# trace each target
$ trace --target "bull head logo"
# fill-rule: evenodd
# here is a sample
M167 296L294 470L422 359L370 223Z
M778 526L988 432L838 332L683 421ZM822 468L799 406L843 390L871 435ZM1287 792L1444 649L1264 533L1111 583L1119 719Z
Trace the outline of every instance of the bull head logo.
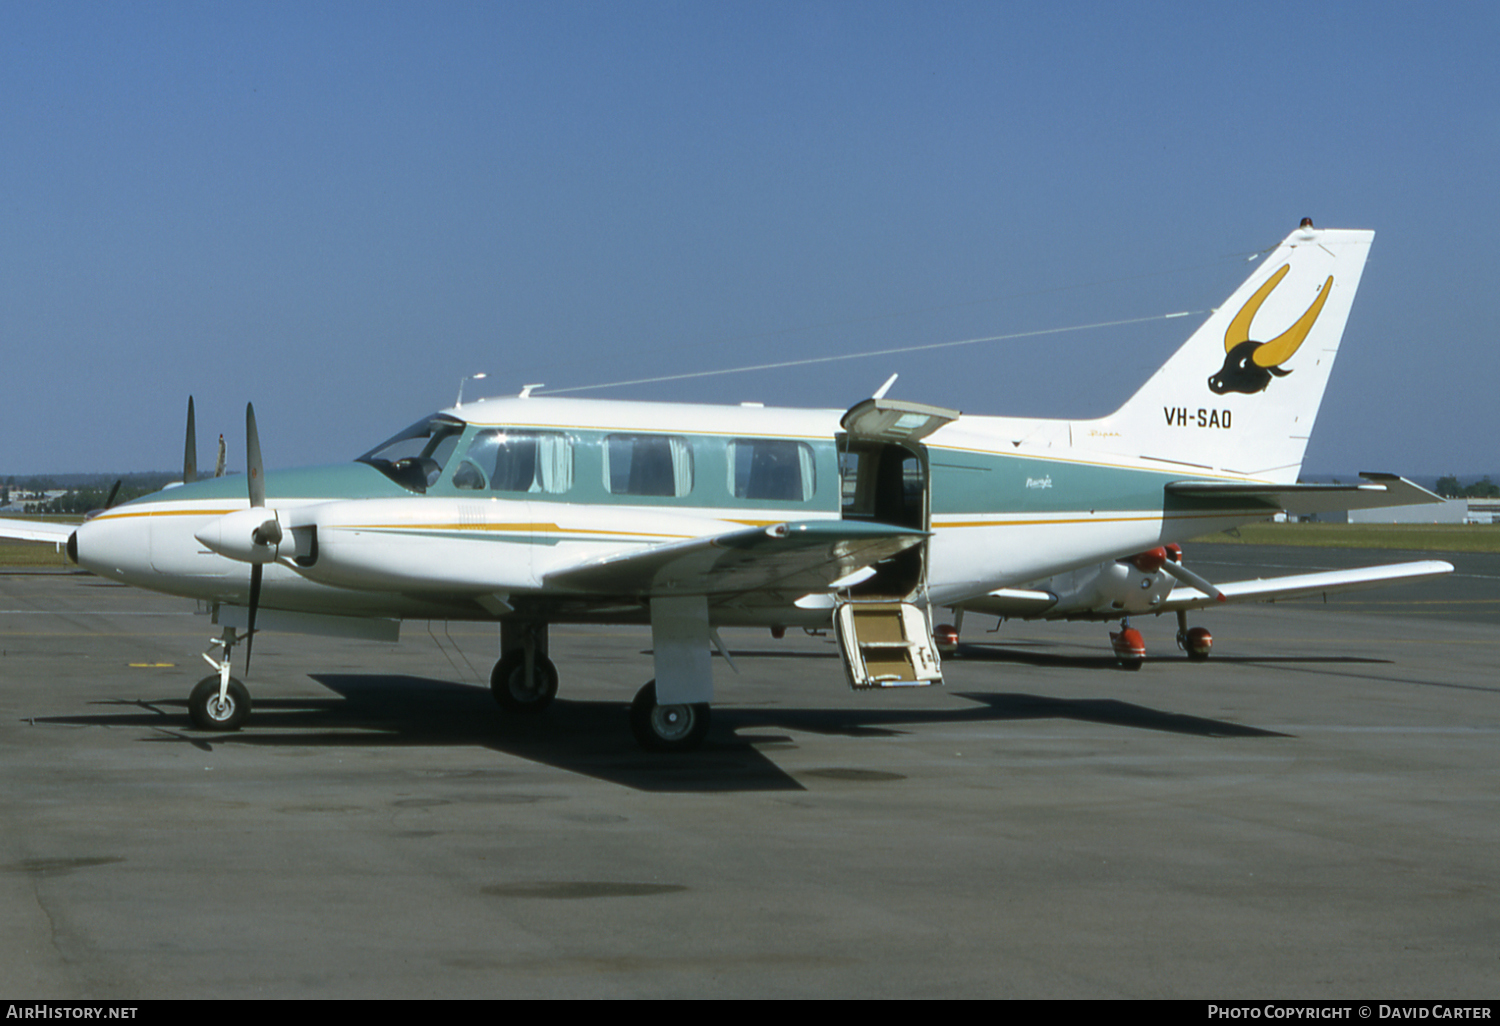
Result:
M1331 291L1333 277L1328 278L1311 307L1291 327L1271 341L1263 343L1249 340L1249 331L1252 320L1267 297L1289 272L1291 265L1285 265L1261 286L1233 319L1225 335L1226 360L1220 371L1208 379L1210 390L1219 395L1231 392L1253 394L1265 390L1273 375L1281 377L1291 373L1280 366L1298 350L1318 317Z

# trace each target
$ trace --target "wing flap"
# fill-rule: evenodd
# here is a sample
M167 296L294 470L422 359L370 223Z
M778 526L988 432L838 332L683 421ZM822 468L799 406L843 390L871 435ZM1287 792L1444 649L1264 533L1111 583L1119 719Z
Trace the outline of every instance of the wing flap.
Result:
M800 594L827 589L831 583L924 541L927 533L891 525L854 521L830 520L788 523L657 545L630 553L603 558L550 573L544 579L547 588L581 593L646 597L660 595L729 595L769 589L796 591Z
M1058 602L1058 596L1049 591L1023 588L1001 588L977 598L964 600L961 605L965 611L1010 618L1031 618L1045 616L1047 611Z

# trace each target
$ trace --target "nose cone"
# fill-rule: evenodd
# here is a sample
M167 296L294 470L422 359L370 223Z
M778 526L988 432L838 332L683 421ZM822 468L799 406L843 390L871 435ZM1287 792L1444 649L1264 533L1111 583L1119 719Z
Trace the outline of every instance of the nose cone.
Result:
M123 514L103 514L81 524L70 538L68 544L69 557L79 565L99 575L129 582L148 580L151 574L149 517Z

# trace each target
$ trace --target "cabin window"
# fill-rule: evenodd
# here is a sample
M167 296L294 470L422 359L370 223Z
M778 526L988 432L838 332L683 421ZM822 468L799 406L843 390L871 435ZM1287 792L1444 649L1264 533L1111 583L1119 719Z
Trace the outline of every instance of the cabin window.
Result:
M685 439L678 436L614 434L605 438L606 456L604 471L605 487L610 494L661 497L681 497L691 493L693 486L693 465L691 448Z
M734 439L728 445L728 487L733 497L752 500L808 501L815 492L815 467L813 451L806 443L783 440L759 439Z
M490 491L535 494L561 494L571 490L573 474L573 441L565 435L545 432L525 432L506 429L493 429L478 432L471 443L464 462L455 473L452 483L461 489L483 489L487 484Z

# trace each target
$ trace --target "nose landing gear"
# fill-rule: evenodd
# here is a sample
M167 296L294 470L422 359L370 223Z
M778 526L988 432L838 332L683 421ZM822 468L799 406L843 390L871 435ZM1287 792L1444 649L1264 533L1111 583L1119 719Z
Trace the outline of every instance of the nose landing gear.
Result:
M210 645L223 648L222 659L216 659L206 652L203 657L217 672L201 680L191 692L188 702L190 720L196 728L207 731L226 732L239 730L252 711L249 691L241 681L230 676L233 646L248 637L248 632L242 636L232 627L226 627L221 638L212 639Z

